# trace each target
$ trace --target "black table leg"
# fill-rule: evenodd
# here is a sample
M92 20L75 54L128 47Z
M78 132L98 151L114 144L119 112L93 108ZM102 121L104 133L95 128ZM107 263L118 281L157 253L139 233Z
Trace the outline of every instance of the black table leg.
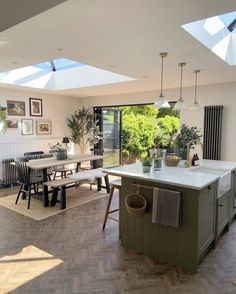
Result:
M59 189L58 187L54 188L53 189L52 195L51 206L55 206L57 201L57 197Z
M108 195L110 192L110 187L108 175L106 175L104 176L106 188Z
M43 182L47 182L48 179L47 174L47 169L43 169Z
M48 187L47 185L43 185L43 197L44 207L48 207L49 206L48 191ZM43 182L47 182L47 169L43 169Z
M101 191L101 187L102 188L101 186L102 180L101 178L97 178L97 191Z
M65 209L66 207L66 188L67 187L64 186L60 187L60 202L61 200L60 207L61 209Z
M48 186L47 185L43 185L43 201L44 207L48 207L49 203L48 196Z

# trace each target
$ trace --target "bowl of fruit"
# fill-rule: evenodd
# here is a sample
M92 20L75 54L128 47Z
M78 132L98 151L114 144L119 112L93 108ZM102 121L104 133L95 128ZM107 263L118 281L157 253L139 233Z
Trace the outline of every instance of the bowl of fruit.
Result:
M174 153L168 153L167 155L166 153L165 162L166 166L177 166L182 158L178 156Z

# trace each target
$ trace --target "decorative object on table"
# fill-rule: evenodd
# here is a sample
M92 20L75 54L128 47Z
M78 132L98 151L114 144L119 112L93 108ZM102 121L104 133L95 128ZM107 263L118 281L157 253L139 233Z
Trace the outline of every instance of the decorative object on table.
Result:
M33 135L33 120L31 119L21 119L21 134L24 135Z
M82 154L85 153L88 147L98 143L101 137L101 133L99 129L98 122L98 121L95 116L91 111L90 109L87 109L83 106L82 108L78 110L73 113L71 118L67 118L67 124L71 131L71 138L72 142L79 145Z
M200 133L200 130L196 127L190 127L184 124L183 124L178 132L174 137L174 141L173 139L174 145L174 152L183 159L187 159L187 146L190 141L194 141L193 142L190 147L191 147L198 142L202 136Z
M18 129L18 120L16 119L8 119L10 120L6 120L7 129Z
M168 153L170 154L166 154L165 159L165 164L168 166L177 166L182 158L177 155L174 153Z
M141 217L145 212L147 204L146 200L141 194L137 193L132 193L134 194L130 194L125 197L125 204L127 211L129 215Z
M6 107L1 107L0 105L0 133L3 132L5 132L7 127L7 120Z
M48 135L52 134L52 122L49 120L37 120L36 123L36 134L39 135Z
M181 76L180 79L180 95L178 100L175 105L173 109L176 110L181 111L179 110L185 109L187 108L182 97L182 82L183 70L183 66L184 66L187 64L184 62L180 63L179 64Z
M165 161L165 157L166 155L167 149L157 148L151 148L150 150L149 148L150 157L153 158L154 168L155 171L161 170L164 162Z
M51 151L56 153L56 157L58 160L62 160L67 159L67 147L62 146L58 141L55 145L51 145L50 148Z
M69 138L67 137L63 137L62 141L63 145L64 143L67 148L67 144L69 143Z
M164 57L167 57L167 53L165 52L161 53L160 52L161 62L161 91L160 95L155 101L154 106L158 108L170 108L170 104L168 102L166 98L163 94L163 61Z
M17 116L25 116L25 102L21 101L16 101L8 100L7 103L7 113L8 115Z
M143 172L146 173L150 173L152 167L153 159L149 157L144 158L142 160L142 164Z
M42 99L34 98L29 98L30 114L30 116L34 116L41 117L43 115L42 106Z

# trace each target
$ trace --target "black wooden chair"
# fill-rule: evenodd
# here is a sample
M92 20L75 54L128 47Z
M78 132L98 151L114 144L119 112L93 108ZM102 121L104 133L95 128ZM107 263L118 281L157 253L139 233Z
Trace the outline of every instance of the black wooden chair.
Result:
M20 157L15 159L16 170L17 170L18 181L17 181L20 185L20 189L17 196L15 204L17 204L21 193L23 193L23 195L28 196L28 210L30 207L30 202L33 188L35 195L38 191L38 186L43 183L42 182L42 178L41 176L37 176L31 175L31 171L29 167L27 165L28 159L24 157Z
M50 153L46 154L45 155L44 151L33 151L31 152L25 152L24 155L28 160L40 159L44 158L48 158L53 157L53 154ZM48 168L47 170L47 174L48 180L51 180L51 176L53 175L53 171L52 168ZM32 171L32 174L36 176L42 176L42 170L36 170Z

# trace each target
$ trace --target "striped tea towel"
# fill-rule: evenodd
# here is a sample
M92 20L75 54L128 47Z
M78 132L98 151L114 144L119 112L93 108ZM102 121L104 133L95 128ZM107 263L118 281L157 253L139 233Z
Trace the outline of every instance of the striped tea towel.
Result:
M180 196L180 192L166 189L154 188L153 195L153 202L152 219L152 223L160 224L164 225L171 226L178 228L180 227L180 202L181 198Z

